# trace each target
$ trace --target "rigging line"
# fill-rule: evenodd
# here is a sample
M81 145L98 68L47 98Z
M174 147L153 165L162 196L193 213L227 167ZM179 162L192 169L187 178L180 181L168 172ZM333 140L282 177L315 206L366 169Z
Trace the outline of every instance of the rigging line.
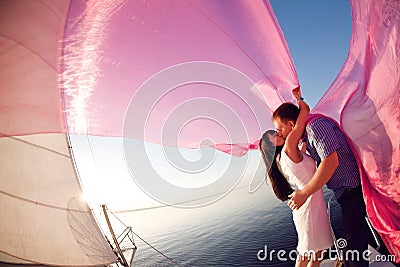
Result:
M113 211L111 211L107 208L114 217L126 228L129 227L117 216L116 215Z
M92 157L94 164L96 168L97 173L99 173L99 170L97 162L94 156L94 155L91 143L90 142L89 135L86 135L86 137L88 144Z
M127 213L132 212L149 210L162 208L169 207L175 207L176 205L185 204L196 201L220 195L225 193L225 192L223 193L218 193L213 195L205 196L200 198L184 201L172 204L167 204L156 206L149 207L143 208L133 209L116 211L114 212L118 214L121 213ZM247 186L249 185L245 185L231 190L232 191L230 192L249 187Z
M39 148L55 154L68 158L70 158L70 156L66 154L60 152L43 146L27 141L13 136L9 136L2 133L0 133L0 135L13 140L16 141L33 146L37 148Z
M131 229L132 233L137 237L143 242L162 256L164 257L176 265L179 266L183 267L184 266L177 262L173 259L162 252L145 240ZM126 227L128 227L128 226L114 214L114 212L110 211L111 214Z
M86 214L84 215L73 213L72 212L68 214L68 220L71 230L77 231L76 232L80 235L85 236L85 239L94 240L95 240L100 243L105 240L97 238L99 237L96 232L90 230L92 229L93 223L88 223L89 220L90 222L90 214ZM77 242L83 242L83 244L89 246L87 247L91 247L88 244L83 241L78 241L77 239ZM101 230L101 236L104 236L104 234ZM89 248L92 250L95 248Z
M12 194L2 190L0 190L0 194L6 195L6 196L14 198L19 200L37 205L54 209L66 211L71 212L71 211L85 213L90 213L92 212L91 209L85 210L80 210L68 208L61 207L53 205L40 202L25 198Z
M47 4L47 3L42 0L37 1L39 2L53 13L55 17L59 20L60 24L63 24L61 25L65 26L65 22L63 20L57 13L54 8L53 8Z
M30 52L30 55L34 55L34 57L39 59L39 61L44 63L46 65L57 74L59 74L59 73L56 66L53 66L50 61L47 60L40 54L32 48L20 41L2 33L0 33L0 37L3 37L14 43L19 47L23 48L22 49L27 51Z
M86 137L86 138L90 152L91 152L92 159L95 166L95 170L97 174L96 174L97 176L95 177L99 177L99 168L93 152L92 146L90 142L89 135L85 135ZM77 173L77 177L79 178L80 186L81 186L83 191L85 191L85 185L80 177L80 175L78 175L79 169L76 163L75 159L76 158L72 156L74 163L75 168L74 169ZM73 153L73 149L72 145L70 145L71 153ZM93 209L89 207L91 211L92 210L93 212ZM89 203L88 204L90 207Z

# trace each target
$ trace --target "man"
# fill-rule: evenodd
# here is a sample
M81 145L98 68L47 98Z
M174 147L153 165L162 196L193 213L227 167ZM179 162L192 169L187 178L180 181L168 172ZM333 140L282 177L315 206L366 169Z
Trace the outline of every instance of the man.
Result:
M367 250L369 233L368 227L365 219L366 213L365 205L362 194L360 176L359 171L355 157L347 141L345 136L336 124L328 118L320 117L308 122L306 129L306 148L310 155L317 163L317 170L313 177L304 188L289 195L290 199L288 205L292 210L300 208L310 196L326 184L328 188L333 190L336 198L342 209L343 235L347 242L344 253L345 266L368 266L368 262L363 257L363 253ZM295 105L291 103L284 103L277 108L273 114L273 122L277 131L282 137L286 138L293 128L296 122L299 112L299 108Z

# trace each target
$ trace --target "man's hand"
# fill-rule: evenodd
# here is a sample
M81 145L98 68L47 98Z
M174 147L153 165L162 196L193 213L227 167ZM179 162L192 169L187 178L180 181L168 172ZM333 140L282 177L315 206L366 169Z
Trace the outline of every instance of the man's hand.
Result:
M301 190L297 190L288 196L290 199L288 203L288 206L293 210L298 209L306 202L308 197L310 196Z
M292 90L292 94L294 98L298 100L301 99L302 95L302 93L300 89L300 87L296 87L296 88Z

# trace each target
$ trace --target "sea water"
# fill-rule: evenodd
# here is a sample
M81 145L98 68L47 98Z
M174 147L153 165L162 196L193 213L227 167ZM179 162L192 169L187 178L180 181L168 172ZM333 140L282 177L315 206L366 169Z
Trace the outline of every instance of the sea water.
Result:
M294 266L295 250L297 243L297 236L292 219L292 213L287 204L277 200L270 189L266 186L251 194L244 188L233 191L221 200L199 208L182 209L168 207L145 212L136 212L134 221L138 222L144 220L147 226L151 225L152 231L144 230L140 227L133 229L140 238L135 237L135 241L138 248L134 260L134 266L174 266L178 265L189 266ZM324 193L326 200L331 196L331 192L324 188Z

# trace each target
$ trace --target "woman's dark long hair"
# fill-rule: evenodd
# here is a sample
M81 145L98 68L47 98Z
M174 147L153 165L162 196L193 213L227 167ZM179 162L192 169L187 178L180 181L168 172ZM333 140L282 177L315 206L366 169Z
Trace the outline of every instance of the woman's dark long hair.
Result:
M265 165L267 169L267 175L269 178L274 192L278 199L285 201L289 199L288 195L292 193L293 191L292 187L289 184L287 180L280 171L276 162L276 158L281 152L283 146L274 146L269 140L268 135L275 135L275 130L269 130L265 132L260 140L259 146Z

